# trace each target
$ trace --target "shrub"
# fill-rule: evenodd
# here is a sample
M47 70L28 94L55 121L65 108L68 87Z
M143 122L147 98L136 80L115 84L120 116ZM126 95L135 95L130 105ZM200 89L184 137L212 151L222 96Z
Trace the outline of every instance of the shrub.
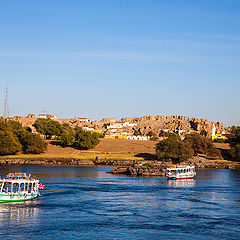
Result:
M78 148L87 150L88 149L95 147L100 141L98 137L99 137L99 134L93 132L85 131L80 128L78 128L75 135L75 146Z
M229 151L230 156L235 160L238 161L240 161L240 144L235 144L237 145L232 146L230 150Z
M147 168L153 168L153 165L147 162L146 162L142 164L141 163L140 167Z
M18 139L14 134L13 131L5 129L6 130L0 130L0 155L6 155L15 154L19 151L21 150L21 145Z
M207 138L196 133L192 133L194 134L187 134L185 137L184 142L186 145L194 150L194 153L195 155L199 153L206 154L211 149L213 149L213 144L211 140Z
M60 136L61 134L61 126L59 122L50 119L46 119L41 118L37 119L33 125L39 133L40 133L46 136L47 139L51 139L53 135L54 136Z
M177 140L180 140L181 138L178 134L171 132L172 133L168 132L164 132L162 129L159 134L159 137L162 137L173 138Z
M15 154L22 149L24 153L40 153L45 151L47 147L47 144L41 139L39 135L34 134L24 129L20 123L15 121L1 121L0 124L0 155Z
M228 139L214 139L213 142L220 143L227 143L228 141Z
M211 150L210 148L207 152L207 157L214 158L220 158L221 156L221 151L219 149L213 148Z
M181 140L181 138L178 134L174 133L168 133L167 135L168 139Z
M63 147L72 146L74 142L74 138L75 132L73 128L68 125L70 124L65 123L61 125L61 133L59 139L60 143Z
M7 123L11 128L14 132L14 133L18 134L17 133L23 128L21 123L17 121L11 120L10 119Z
M165 133L162 129L159 133L159 137L165 137Z
M230 134L228 136L228 140L230 144L231 148L229 151L230 156L235 160L238 161L240 161L240 126L233 126L231 129Z
M62 133L59 139L60 143L63 147L72 146L74 142L74 137L68 133Z
M192 157L194 152L193 151L190 147L187 147L184 143L177 140L173 138L172 139L170 138L171 139L166 139L162 141L159 142L156 146L156 154L159 160L171 160L176 163L179 162L184 161Z
M22 149L24 153L28 153L35 154L43 153L47 148L47 143L44 142L44 141L39 135L31 133L26 130L22 130L19 137L20 141L22 145Z

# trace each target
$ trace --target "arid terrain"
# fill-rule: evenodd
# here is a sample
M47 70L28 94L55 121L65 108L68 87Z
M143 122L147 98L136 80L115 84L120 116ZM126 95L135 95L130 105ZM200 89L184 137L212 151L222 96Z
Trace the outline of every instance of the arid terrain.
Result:
M68 147L64 148L60 146L56 145L54 141L48 141L48 149L45 153L41 154L19 154L15 155L16 158L25 159L37 159L35 158L44 159L51 158L56 159L60 158L65 159L71 158L80 159L94 160L97 158L111 160L144 160L148 159L150 160L154 158L156 141L140 141L136 140L114 139L104 139L104 138L100 140L100 142L95 148L88 150L80 150ZM229 150L229 145L225 143L214 143L215 147L224 150ZM15 156L13 156L6 156L11 158Z
M120 139L104 139L104 138L100 140L100 142L95 148L88 150L80 150L69 147L64 148L60 146L56 145L54 141L48 141L48 149L45 153L41 154L18 154L14 156L17 158L21 158L28 159L35 158L33 159L39 158L43 159L44 158L62 158L66 159L69 158L93 160L97 158L103 159L122 160L127 160L131 159L142 160L148 157L152 158L155 151L155 147L156 141L143 141ZM7 157L13 157L12 155Z

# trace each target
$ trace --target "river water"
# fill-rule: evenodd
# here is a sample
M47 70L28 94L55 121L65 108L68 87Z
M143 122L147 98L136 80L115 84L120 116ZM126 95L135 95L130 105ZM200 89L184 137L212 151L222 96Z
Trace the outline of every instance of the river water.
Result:
M25 166L8 166L0 168L0 175L4 176L10 172L26 172L31 173L41 180L46 187L41 192L42 196L38 199L29 202L0 204L0 239L91 239L215 239L240 239L240 172L229 170L198 170L196 180L168 181L163 178L139 178L106 174L112 168L106 167L83 168L79 167Z

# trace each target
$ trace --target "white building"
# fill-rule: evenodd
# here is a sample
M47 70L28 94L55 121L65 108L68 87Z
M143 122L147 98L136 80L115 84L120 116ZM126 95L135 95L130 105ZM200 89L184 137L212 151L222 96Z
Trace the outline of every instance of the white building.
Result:
M212 126L212 136L215 136L216 134L216 128L214 124Z
M110 123L107 125L107 129L119 129L123 128L123 124L121 123Z
M149 140L149 136L127 136L126 139L133 140L143 140L145 141Z
M39 113L38 118L49 119L55 120L58 119L58 118L59 117L48 114L40 114Z
M123 127L136 127L137 125L138 124L128 122L124 122L123 124L122 122Z
M83 122L91 122L91 119L89 118L78 118L78 121Z

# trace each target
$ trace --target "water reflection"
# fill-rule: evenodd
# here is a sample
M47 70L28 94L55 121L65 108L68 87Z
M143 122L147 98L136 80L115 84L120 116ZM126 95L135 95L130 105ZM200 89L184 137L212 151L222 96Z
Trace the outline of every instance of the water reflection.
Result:
M168 184L169 186L182 187L192 187L196 185L196 180L194 179L183 179L181 180L168 180Z
M12 203L1 203L0 206L0 225L5 225L6 221L10 224L20 224L18 225L26 224L31 218L31 222L36 220L39 214L40 209L37 206L37 200L33 200L35 201L31 201Z

